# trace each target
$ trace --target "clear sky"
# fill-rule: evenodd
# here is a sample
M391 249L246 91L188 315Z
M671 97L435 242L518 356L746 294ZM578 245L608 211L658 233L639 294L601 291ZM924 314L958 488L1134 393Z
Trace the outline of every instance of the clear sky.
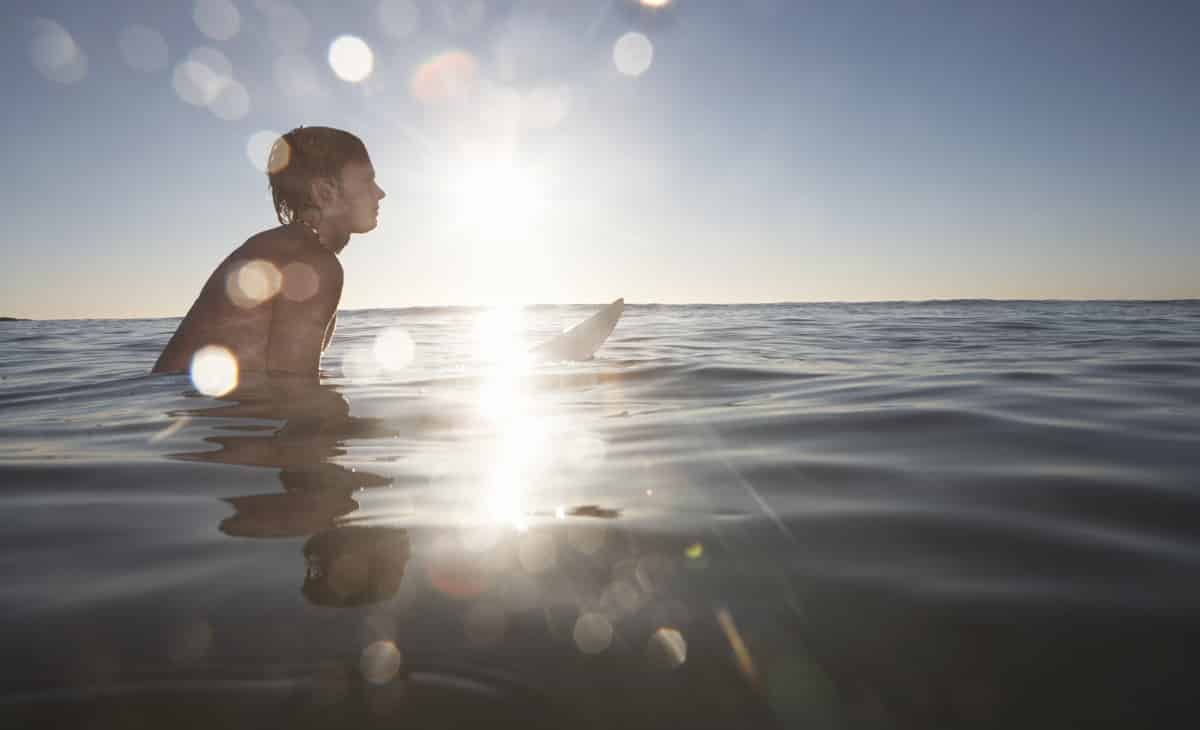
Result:
M364 138L386 191L378 230L353 239L342 255L347 274L342 309L513 302L719 302L995 298L1179 298L1200 296L1200 4L1185 2L1037 1L675 0L653 10L630 0L354 0L204 0L104 2L6 0L0 13L2 264L0 315L34 317L182 316L214 266L246 237L275 224L261 163L263 139L301 124L341 126Z

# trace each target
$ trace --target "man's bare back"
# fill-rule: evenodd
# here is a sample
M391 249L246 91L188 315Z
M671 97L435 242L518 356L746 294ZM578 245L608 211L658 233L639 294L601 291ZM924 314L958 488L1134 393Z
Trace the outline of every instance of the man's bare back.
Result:
M324 127L300 127L282 136L273 146L267 168L276 214L282 226L254 235L225 259L210 276L200 294L155 364L152 372L177 372L190 370L194 354L209 345L226 349L235 359L238 371L260 371L317 376L321 354L332 336L336 312L343 286L343 270L337 256L346 246L352 234L367 232L377 227L379 204L386 194L376 183L375 172L362 141L347 132Z
M188 370L193 354L202 347L216 345L229 349L241 369L316 375L321 354L332 335L335 315L343 284L343 271L337 256L325 248L302 226L281 226L256 235L230 254L214 271L152 370L156 372L175 372Z

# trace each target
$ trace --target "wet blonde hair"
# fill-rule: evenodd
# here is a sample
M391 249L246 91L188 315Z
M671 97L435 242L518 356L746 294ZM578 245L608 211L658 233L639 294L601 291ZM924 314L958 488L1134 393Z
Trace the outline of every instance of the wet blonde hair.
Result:
M293 222L304 209L317 207L311 196L310 184L314 179L329 178L340 184L340 174L346 163L353 161L369 162L365 144L356 136L343 130L327 127L306 127L300 126L279 137L272 146L268 160L267 171L271 193L278 220L284 224Z

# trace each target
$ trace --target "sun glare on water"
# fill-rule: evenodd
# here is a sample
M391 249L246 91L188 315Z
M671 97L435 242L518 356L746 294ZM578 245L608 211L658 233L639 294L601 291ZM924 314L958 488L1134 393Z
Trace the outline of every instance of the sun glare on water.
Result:
M482 311L476 319L474 327L475 355L483 363L490 368L493 375L498 371L506 375L513 375L530 364L529 347L523 332L525 325L523 308L515 305L500 305Z
M499 432L490 477L481 507L490 521L507 524L521 532L529 528L529 510L527 495L530 486L548 466L545 458L548 448L545 424L541 419L527 413L515 412L499 426Z
M491 458L486 492L478 505L488 521L505 523L519 530L527 529L528 523L525 495L528 485L544 467L546 431L541 420L533 413L526 377L530 360L523 332L525 326L522 308L514 306L499 306L482 311L476 319L474 330L476 355L485 368L478 395L479 413L484 422L496 434L495 451Z

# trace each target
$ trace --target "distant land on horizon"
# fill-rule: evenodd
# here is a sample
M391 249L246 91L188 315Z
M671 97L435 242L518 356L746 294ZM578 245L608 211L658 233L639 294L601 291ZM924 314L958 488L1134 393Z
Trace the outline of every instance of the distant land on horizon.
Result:
M0 321L31 321L26 318L11 317L5 316L0 316Z

